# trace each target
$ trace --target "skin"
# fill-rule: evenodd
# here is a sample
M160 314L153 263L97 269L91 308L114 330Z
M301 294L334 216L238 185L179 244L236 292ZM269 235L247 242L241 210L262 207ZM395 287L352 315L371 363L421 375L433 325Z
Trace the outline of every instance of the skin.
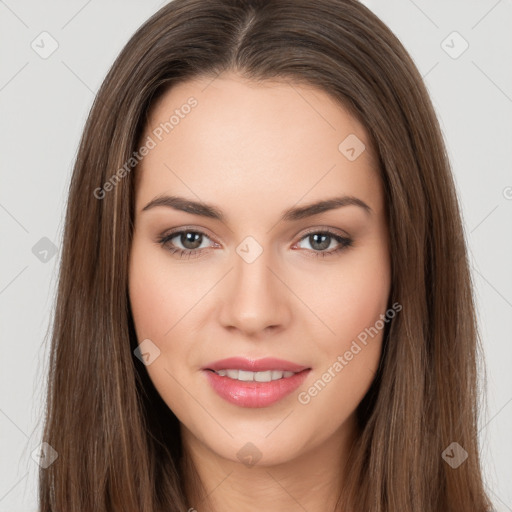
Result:
M199 103L143 159L136 171L135 224L129 271L129 293L138 340L151 339L161 353L146 369L158 392L180 421L184 448L195 464L209 496L209 505L190 487L190 506L200 510L332 511L344 475L343 462L356 434L355 411L373 380L381 354L383 329L348 362L308 404L299 403L298 394L308 390L349 348L360 333L372 325L387 311L390 288L389 244L383 191L369 138L359 122L322 90L281 81L253 83L234 73L226 73L214 79L196 79L173 87L153 106L143 140L193 95ZM209 362L230 356L277 357L313 368L302 386L295 392L267 408L245 408L227 402L212 390L201 368ZM372 208L370 213L352 204L299 220L279 221L284 210L341 195L355 196ZM163 194L177 195L215 205L227 217L225 222L162 206L141 211L151 200ZM176 235L165 247L158 243L158 238L180 227L203 232L200 256L182 257L169 251L171 246L190 251L194 246ZM326 228L353 240L352 245L326 257L314 256L341 247L334 237L327 239L327 249L308 235ZM367 147L357 159L351 162L337 147L350 134L355 134ZM264 251L249 265L236 251L238 245L251 235ZM245 465L236 455L250 441L262 455L256 465Z

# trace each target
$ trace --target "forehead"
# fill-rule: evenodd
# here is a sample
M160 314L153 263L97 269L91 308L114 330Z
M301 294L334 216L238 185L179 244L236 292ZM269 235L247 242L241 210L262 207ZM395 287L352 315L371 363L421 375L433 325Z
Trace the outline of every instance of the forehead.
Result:
M200 78L178 84L166 92L152 107L142 141L152 140L154 146L137 167L137 202L150 200L157 194L179 192L192 198L236 206L242 199L246 208L261 208L266 204L293 205L302 199L306 202L340 193L365 197L379 209L381 201L378 170L375 157L366 132L361 123L329 95L320 89L285 81L252 82L230 72L215 78Z

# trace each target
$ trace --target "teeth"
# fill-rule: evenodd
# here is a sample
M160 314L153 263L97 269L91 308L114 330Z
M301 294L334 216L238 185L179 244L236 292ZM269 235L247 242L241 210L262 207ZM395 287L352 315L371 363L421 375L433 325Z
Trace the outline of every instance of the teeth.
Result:
M288 378L296 373L289 371L272 370L256 372L233 369L224 369L216 371L217 374L221 376L226 376L232 379L243 381L269 382L274 380L278 380L282 378Z

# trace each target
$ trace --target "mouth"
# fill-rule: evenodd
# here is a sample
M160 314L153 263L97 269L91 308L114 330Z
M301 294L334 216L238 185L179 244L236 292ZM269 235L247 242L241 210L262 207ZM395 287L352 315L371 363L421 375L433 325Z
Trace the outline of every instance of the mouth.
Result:
M231 403L239 406L252 408L269 406L281 400L298 388L304 381L312 368L280 359L268 358L257 360L242 358L228 358L207 365L201 369L206 376L211 387L220 397Z

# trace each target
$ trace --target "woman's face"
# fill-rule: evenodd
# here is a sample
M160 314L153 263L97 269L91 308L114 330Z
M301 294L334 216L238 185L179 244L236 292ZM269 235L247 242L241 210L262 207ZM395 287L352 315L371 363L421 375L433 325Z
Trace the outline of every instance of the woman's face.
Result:
M141 144L144 156L137 169L134 234L129 271L129 294L138 339L150 378L164 401L180 420L186 442L235 462L273 464L290 460L313 449L344 441L354 430L356 408L369 388L378 367L390 288L390 264L384 198L376 164L364 127L321 90L278 81L255 84L230 73L214 79L195 80L180 84L161 97L152 110ZM289 363L266 361L255 367L253 363L264 358L276 358ZM225 358L242 358L238 361L214 363Z

